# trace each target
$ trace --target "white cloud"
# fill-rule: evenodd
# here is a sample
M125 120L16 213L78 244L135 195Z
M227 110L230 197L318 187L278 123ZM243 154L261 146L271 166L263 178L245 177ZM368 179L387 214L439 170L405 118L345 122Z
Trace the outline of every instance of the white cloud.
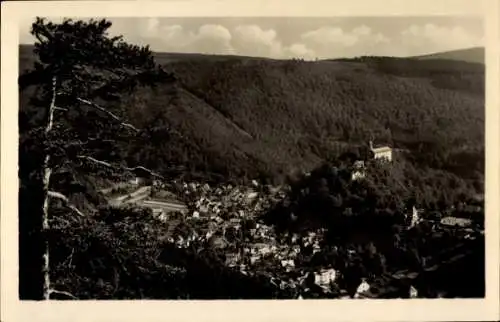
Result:
M161 41L162 46L166 46L161 49L168 49L166 48L172 49L176 47L182 48L188 46L193 40L194 35L186 34L182 26L178 25L172 25L170 26L165 26L160 29L157 36L159 38L163 41Z
M371 34L371 28L368 27L364 25L357 27L354 30L353 28L353 33L360 36L367 36Z
M235 34L242 37L247 41L258 43L262 43L268 45L272 45L276 40L276 31L272 29L266 30L261 29L258 25L244 25L243 26L239 26L235 28Z
M283 58L284 49L281 43L277 37L276 31L272 29L264 30L256 25L243 25L235 27L234 34L232 44L237 52L244 55L269 57L278 58Z
M381 47L385 47L391 40L381 33L373 33L372 29L365 25L360 25L348 31L336 26L324 26L318 29L303 33L300 37L302 44L307 48L309 53L313 51L318 58L331 58L348 57L366 55L376 55L381 51Z
M373 40L375 43L376 44L385 44L390 43L390 39L382 34L381 33L377 33L373 38Z
M281 59L297 58L312 59L316 58L315 52L302 43L294 43L289 46L285 46L280 40L277 33L274 29L263 29L259 26L255 25L241 25L234 28L232 41L231 42L236 52L243 55L266 57Z
M224 54L233 53L233 49L231 45L231 41L232 37L228 29L220 25L202 25L199 29L197 34L191 33L189 35L191 40L187 47L189 51L196 52L215 54L222 53Z
M232 37L228 29L220 25L204 25L199 28L199 32L198 37L203 38L207 37L216 40L230 41Z
M146 20L139 20L141 23L136 24L137 29L139 36L144 37L148 37L155 36L156 34L159 30L160 26L160 22L158 18L149 18Z
M306 45L300 43L296 43L291 45L291 46L287 48L288 53L287 57L303 58L309 60L315 59L317 57L315 52L312 50L306 47Z
M444 51L478 46L482 46L484 42L483 37L474 34L459 26L452 26L446 27L428 23L424 25L413 25L409 27L401 32L401 46L400 51L405 52L412 53L416 50L423 52Z
M337 27L322 27L316 30L307 32L301 35L301 39L307 44L314 46L329 46L333 45L352 46L358 41L358 36L354 33L348 33L344 32L341 28Z
M150 18L141 22L135 26L138 36L133 38L141 38L141 43L147 43L151 44L153 50L162 51L185 52L197 52L213 54L228 53L233 52L230 42L232 38L231 34L228 29L220 25L210 24L206 24L201 26L195 31L186 30L182 25L162 25L159 19L155 18ZM130 39L130 41L137 42L137 39Z

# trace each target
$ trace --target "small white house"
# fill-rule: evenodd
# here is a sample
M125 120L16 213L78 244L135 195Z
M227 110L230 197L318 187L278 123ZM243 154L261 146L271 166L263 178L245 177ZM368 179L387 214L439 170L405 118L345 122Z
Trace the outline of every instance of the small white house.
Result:
M286 270L288 272L292 271L295 266L295 263L293 259L288 259L290 260L282 260L281 262L282 268L283 266Z
M351 180L354 181L365 177L365 166L364 161L360 160L356 161L355 161L353 165L353 170L351 176Z
M472 223L473 222L469 219L453 217L454 216L450 216L442 218L440 223L443 225L450 226L466 227L471 225Z
M144 185L148 182L147 181L146 178L138 176L136 176L136 177L128 182L131 184L139 186Z
M354 298L364 298L364 294L370 290L370 286L367 282L366 279L363 278L361 283L358 287L354 296Z
M314 284L315 284L323 289L323 291L329 291L332 283L335 281L336 277L336 271L333 269L323 269L318 272L314 272L313 274L314 280Z

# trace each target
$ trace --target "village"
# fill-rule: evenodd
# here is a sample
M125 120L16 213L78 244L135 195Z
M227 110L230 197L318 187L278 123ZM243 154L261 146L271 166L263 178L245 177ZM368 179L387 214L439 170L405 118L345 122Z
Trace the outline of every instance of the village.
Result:
M300 235L295 233L278 235L272 226L266 225L259 216L283 199L287 192L286 187L263 185L254 180L247 186L224 185L215 187L199 182L164 182L151 176L147 173L139 171L135 179L123 184L116 190L127 193L110 198L110 204L116 206L137 206L151 209L153 216L168 224L168 230L165 234L165 240L179 248L195 247L215 249L224 254L225 265L244 274L263 274L278 288L292 290L297 298L307 298L319 293L321 297L344 298L360 298L373 297L369 282L364 278L353 297L345 290L340 289L336 282L341 274L339 270L330 265L312 268L310 264L315 256L320 256L324 245L324 229ZM439 234L449 230L460 231L464 239L475 239L478 233L484 235L484 227L474 226L473 220L449 216L435 218L423 210L414 207L407 212L407 230L423 222L430 223L435 234ZM392 149L388 147L374 149L370 141L374 158L392 162ZM364 161L356 161L352 168L352 180L361 180L364 176ZM411 284L408 290L408 297L418 297L418 290ZM346 250L354 255L357 250L355 248ZM410 276L414 273L401 273L397 273Z

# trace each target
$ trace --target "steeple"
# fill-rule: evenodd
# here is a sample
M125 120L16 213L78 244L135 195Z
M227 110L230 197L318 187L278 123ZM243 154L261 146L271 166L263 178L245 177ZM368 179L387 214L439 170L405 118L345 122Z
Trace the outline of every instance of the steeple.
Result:
M373 142L374 137L373 133L370 133L369 140L369 146L370 150L373 150L374 149Z

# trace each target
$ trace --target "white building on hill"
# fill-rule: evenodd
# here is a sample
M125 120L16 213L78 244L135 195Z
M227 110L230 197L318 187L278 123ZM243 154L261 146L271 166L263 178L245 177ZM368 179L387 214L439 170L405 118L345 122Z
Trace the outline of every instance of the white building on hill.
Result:
M370 146L370 150L373 152L375 160L376 159L385 159L390 162L392 161L392 157L393 151L391 147L387 146L380 147L376 148L374 148L373 143L372 141L369 142Z

